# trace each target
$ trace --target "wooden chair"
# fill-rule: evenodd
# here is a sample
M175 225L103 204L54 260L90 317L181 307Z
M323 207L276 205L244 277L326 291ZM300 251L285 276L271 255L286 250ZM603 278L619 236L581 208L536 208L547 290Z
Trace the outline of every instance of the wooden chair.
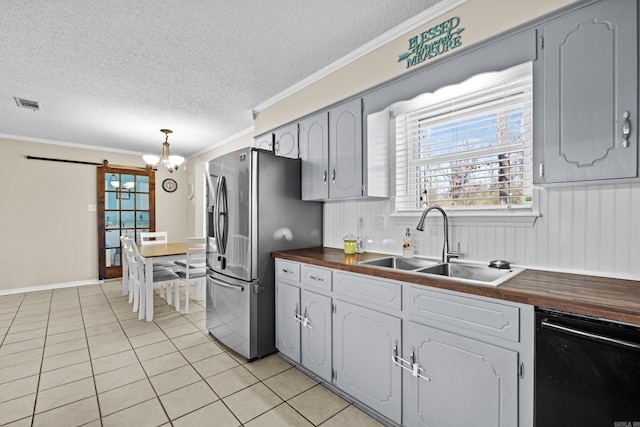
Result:
M175 273L180 277L180 282L185 285L186 289L185 304L185 313L189 313L189 290L192 284L195 288L195 297L198 298L198 286L201 286L203 297L205 288L206 268L204 267L206 264L206 238L192 238L186 239L186 259L183 268ZM179 298L180 290L180 286L174 286L174 299L176 311L180 311L180 302Z

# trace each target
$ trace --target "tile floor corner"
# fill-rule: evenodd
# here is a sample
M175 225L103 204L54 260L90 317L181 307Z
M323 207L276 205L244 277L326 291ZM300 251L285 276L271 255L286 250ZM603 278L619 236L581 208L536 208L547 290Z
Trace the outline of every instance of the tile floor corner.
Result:
M221 427L248 426L254 427L313 426L381 426L379 422L275 355L249 363L219 343L206 331L204 301L192 301L188 315L178 313L156 294L154 322L139 321L123 293L121 281L113 280L102 284L0 296L0 426L180 426L216 425Z

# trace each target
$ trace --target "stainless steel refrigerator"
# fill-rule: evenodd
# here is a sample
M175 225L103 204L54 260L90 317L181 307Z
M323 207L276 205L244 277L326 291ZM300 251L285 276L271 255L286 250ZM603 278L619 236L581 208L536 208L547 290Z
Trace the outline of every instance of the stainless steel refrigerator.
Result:
M207 166L208 188L207 215L207 234L208 238L207 267L206 321L209 332L227 346L250 360L275 352L275 269L271 251L305 248L322 245L323 233L322 203L301 201L300 172L300 161L276 156L271 152L250 148L246 148L223 156L209 162Z

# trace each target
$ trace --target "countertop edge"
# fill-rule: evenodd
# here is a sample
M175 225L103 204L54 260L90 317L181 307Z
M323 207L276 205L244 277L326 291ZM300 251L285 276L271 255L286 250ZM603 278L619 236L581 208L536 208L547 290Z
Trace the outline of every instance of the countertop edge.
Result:
M528 269L517 276L497 287L475 285L394 270L369 267L355 264L360 261L389 256L389 254L368 252L362 254L346 255L340 249L320 247L272 252L273 257L327 268L368 275L429 287L443 289L541 307L633 324L640 325L640 281L630 280Z

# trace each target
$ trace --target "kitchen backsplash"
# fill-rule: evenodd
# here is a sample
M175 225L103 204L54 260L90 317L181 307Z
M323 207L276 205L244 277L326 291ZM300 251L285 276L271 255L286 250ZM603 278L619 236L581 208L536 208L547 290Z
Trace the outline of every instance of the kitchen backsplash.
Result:
M477 261L489 261L495 259L503 259L522 266L626 278L640 281L640 183L539 189L541 215L533 226L454 225L450 227L450 249L456 249L459 241L463 259ZM349 233L358 234L363 237L365 251L401 254L402 242L406 227L412 228L416 256L440 257L442 249L442 223L439 218L425 227L424 232L414 230L419 218L393 218L393 199L379 200L325 201L324 214L324 246L342 248L344 235ZM375 217L385 216L385 229L374 229ZM365 228L358 230L358 220L362 216Z

